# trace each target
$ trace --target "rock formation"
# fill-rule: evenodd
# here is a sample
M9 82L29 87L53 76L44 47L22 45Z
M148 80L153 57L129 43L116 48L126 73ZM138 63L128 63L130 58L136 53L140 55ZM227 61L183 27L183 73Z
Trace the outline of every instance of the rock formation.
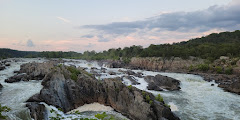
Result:
M71 68L64 66L60 66L50 70L50 72L46 74L42 82L43 88L40 93L35 95L28 100L29 103L28 106L33 113L31 114L33 118L41 118L36 116L36 111L40 112L39 115L44 115L41 106L32 105L31 102L44 102L50 105L53 105L61 109L65 112L69 111L85 104L96 102L109 106L131 119L136 120L161 120L165 119L174 120L180 119L174 115L168 107L164 105L164 102L160 102L156 100L154 96L150 93L144 92L134 87L126 87L121 81L113 79L97 80L93 77L86 73L86 71L75 69L77 68ZM73 77L75 73L78 73L77 80Z
M180 81L169 77L160 75L155 75L157 76L145 76L144 78L147 83L148 81L148 87L146 87L150 90L162 91L163 89L172 90L177 90L181 89L180 86Z
M138 69L142 69L154 71L167 71L180 72L184 72L181 70L185 70L191 65L193 65L202 64L204 60L193 57L189 57L191 58L187 60L180 59L182 58L174 57L173 57L169 59L158 57L147 57L145 58L132 58L130 63L128 64L133 68Z

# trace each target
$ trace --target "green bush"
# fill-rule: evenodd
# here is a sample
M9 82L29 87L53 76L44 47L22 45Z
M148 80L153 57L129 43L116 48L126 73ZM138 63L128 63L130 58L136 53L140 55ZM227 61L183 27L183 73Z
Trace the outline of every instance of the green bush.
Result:
M225 74L231 75L233 72L233 71L232 67L228 67L227 69L226 67Z
M157 101L162 102L163 102L163 99L161 95L159 93L155 98Z
M105 120L103 119L106 118L108 115L107 116L106 112L101 113L103 114L96 114L95 117L101 120Z
M72 73L71 75L71 79L76 81L78 76L77 77L76 73Z
M132 90L132 85L128 85L130 86L127 86L129 90Z
M0 119L6 119L7 117L8 116L4 116L3 117L2 112L9 112L11 109L6 106L2 106L0 103Z
M170 108L171 106L165 103L164 106L165 104L165 106Z
M146 95L146 101L149 102L151 101L151 99L149 95Z
M79 74L81 73L80 70L79 70L76 68L72 66L70 66L66 68L71 72L71 76L70 74L71 79L76 81Z
M197 69L201 71L208 71L209 69L209 65L207 64L199 64L198 66L197 64Z
M223 73L222 67L218 66L216 66L215 69L218 74L219 74Z

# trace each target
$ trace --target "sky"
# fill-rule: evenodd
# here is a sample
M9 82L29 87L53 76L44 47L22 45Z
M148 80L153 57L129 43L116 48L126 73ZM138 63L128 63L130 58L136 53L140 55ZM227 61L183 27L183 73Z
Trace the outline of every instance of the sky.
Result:
M111 48L128 47L132 45L140 45L147 48L150 44L160 44L184 41L194 38L204 36L213 33L218 33L224 31L232 31L240 29L240 0L87 0L37 0L0 0L0 48L8 48L26 51L71 51L82 52L88 50L103 51Z

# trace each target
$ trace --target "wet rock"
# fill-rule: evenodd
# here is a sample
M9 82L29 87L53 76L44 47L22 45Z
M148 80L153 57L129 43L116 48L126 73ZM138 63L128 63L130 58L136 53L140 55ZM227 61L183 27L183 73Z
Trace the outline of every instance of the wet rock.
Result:
M5 63L5 66L10 66L10 63Z
M116 75L116 73L112 71L109 71L108 74L112 75Z
M147 83L148 81L148 85L149 84L147 88L150 90L162 91L163 89L172 90L178 90L182 89L180 87L180 81L169 77L160 75L155 75L157 76L145 76L144 78Z
M132 85L137 85L141 83L138 82L137 81L134 77L130 76L124 76L125 78L131 81Z
M22 81L28 81L29 80L29 76L26 74L19 74L14 76L13 76L5 80L5 82L10 83L12 83Z
M179 120L179 118L174 115L168 107L164 106L164 102L160 102L156 101L154 96L150 93L146 92L142 95L142 91L134 87L129 88L124 85L121 81L113 79L106 79L102 81L99 81L83 72L80 73L77 80L72 80L66 76L70 73L64 69L57 69L54 71L52 71L46 75L42 82L43 88L40 93L40 94L35 96L30 99L33 101L36 99L36 101L42 100L49 105L53 105L59 108L63 109L64 112L67 112L80 106L91 103L96 102L109 106L131 119L138 120L160 120L164 119L175 120ZM146 96L150 96L151 104L149 104L150 101L146 101Z
M6 67L1 65L0 66L0 71L6 69Z
M29 108L31 117L35 120L45 120L45 118L47 115L48 114L46 110L44 105L42 104L40 104L36 102L30 102L32 103L27 103L26 106L27 107Z
M106 73L107 68L106 70L106 68L101 68L101 72L104 73Z
M211 84L211 86L214 86L214 84Z
M132 75L137 74L131 70L126 70L128 71L124 71L125 74Z
M108 61L107 63L107 67L112 68L122 68L126 66L126 64L120 61Z
M229 85L225 85L224 87L222 86L224 89L224 90L235 93L240 95L240 80L237 80L235 81ZM221 85L220 86L221 88Z
M138 71L137 73L133 75L136 77L143 78L143 73L139 72Z
M91 70L99 70L95 67L91 67Z
M0 91L3 87L2 84L0 84Z

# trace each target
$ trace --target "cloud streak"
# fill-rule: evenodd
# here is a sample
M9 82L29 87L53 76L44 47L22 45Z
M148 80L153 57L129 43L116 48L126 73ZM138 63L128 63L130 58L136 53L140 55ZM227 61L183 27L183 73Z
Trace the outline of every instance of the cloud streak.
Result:
M58 19L66 23L71 23L71 21L65 18L61 17L57 17Z
M81 28L84 28L91 29L99 31L99 33L109 34L122 35L128 35L135 32L142 31L147 31L154 30L154 29L160 32L163 31L181 31L186 32L194 30L200 32L204 32L208 31L212 29L219 29L232 30L239 29L240 27L240 4L239 0L233 0L230 4L223 6L212 6L207 9L191 12L180 12L164 13L154 17L139 21L129 22L116 22L108 24L102 25L89 25L81 26Z

